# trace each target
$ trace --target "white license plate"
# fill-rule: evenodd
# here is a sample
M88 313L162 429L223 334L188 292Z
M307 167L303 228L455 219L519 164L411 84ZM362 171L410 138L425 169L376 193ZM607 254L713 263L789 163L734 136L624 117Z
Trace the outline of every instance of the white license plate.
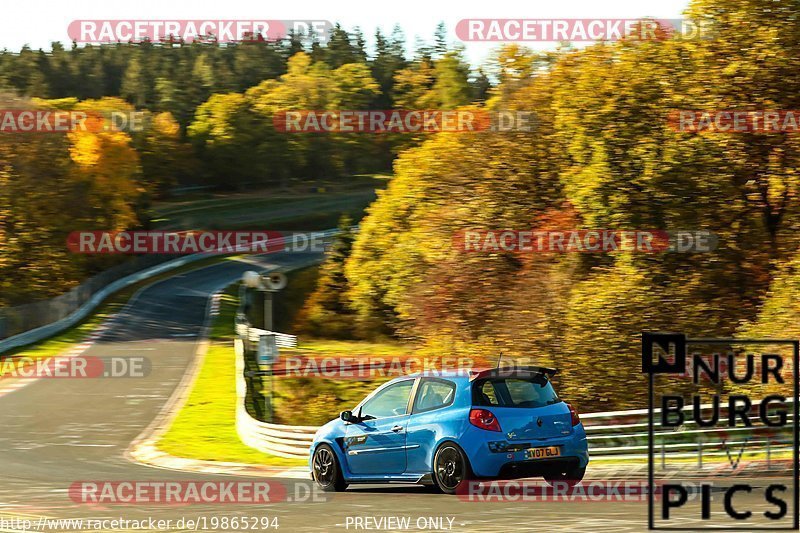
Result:
M551 446L549 447L543 447L531 448L526 450L526 459L542 459L556 457L560 456L560 447L556 446Z

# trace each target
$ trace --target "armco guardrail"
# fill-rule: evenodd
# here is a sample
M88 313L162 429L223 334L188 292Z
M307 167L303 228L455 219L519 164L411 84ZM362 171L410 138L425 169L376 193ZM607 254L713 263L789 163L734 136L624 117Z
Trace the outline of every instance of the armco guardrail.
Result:
M104 300L114 293L131 285L190 263L214 256L204 253L200 253L177 258L140 271L114 281L96 292L76 310L67 316L54 322L7 338L0 341L0 355L9 350L44 340L78 323L86 317ZM327 238L335 234L337 230L333 229L320 232L310 232L323 238ZM288 237L284 237L284 243ZM236 250L234 254L241 250Z
M286 458L307 458L314 434L318 428L311 426L287 426L268 423L256 420L247 411L245 404L247 392L247 386L245 378L244 345L242 339L237 338L234 342L234 347L236 354L236 390L237 394L236 421L237 432L243 443L262 452Z
M9 338L58 321L67 317L81 308L94 294L110 284L125 277L166 262L179 256L171 255L147 255L134 257L127 261L116 265L85 280L80 284L57 296L43 300L38 300L14 306L0 308L0 340Z
M694 420L692 414L693 406L684 407L685 422L676 428L662 428L660 424L661 409L654 409L654 452L664 458L688 458L724 456L737 456L743 447L748 452L761 452L768 462L773 454L793 450L793 416L791 412L787 412L786 425L779 427L767 426L756 417L761 401L754 401L750 413L753 426L743 426L740 420L736 427L701 427ZM581 418L585 426L591 455L599 458L610 459L644 459L648 457L648 412L644 409L634 410L583 414ZM700 413L704 421L711 419L713 404L701 405ZM793 411L794 401L790 398L785 401L787 411ZM727 416L727 407L721 406L719 410L720 417Z
M277 332L269 331L263 329L253 328L248 328L248 342L257 344L261 336L266 335L274 335L276 342L276 346L286 348L292 348L297 346L296 336Z
M236 337L234 344L236 363L236 429L241 441L245 444L262 452L286 458L306 458L314 435L318 428L311 426L285 426L257 420L249 414L246 407L247 385L245 378L245 350L252 350L253 345L257 343L260 336L267 333L275 333L279 347L296 347L296 337L251 327L245 315L241 310L235 314L234 323ZM318 233L326 239L336 234L338 230L334 229Z
M208 258L209 254L193 254L166 262L150 268L132 274L112 282L96 292L74 312L63 318L52 323L6 338L0 342L0 355L8 350L40 341L56 334L78 323L86 317L104 300L114 293L131 285L198 260Z

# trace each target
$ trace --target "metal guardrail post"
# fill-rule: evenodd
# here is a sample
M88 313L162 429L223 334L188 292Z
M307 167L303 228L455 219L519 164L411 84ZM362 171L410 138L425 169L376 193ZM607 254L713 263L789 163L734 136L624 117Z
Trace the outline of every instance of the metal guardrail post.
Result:
M698 469L702 470L703 468L702 453L703 455L703 439L699 438L697 442L698 446Z
M767 466L767 470L771 470L771 439L769 435L768 434L766 441L766 450Z

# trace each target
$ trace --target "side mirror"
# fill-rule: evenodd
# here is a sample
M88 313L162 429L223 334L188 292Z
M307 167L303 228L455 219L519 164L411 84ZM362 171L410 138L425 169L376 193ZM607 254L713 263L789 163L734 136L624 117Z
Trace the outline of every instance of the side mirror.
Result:
M344 411L340 413L340 419L345 422L356 422L357 418L355 417L351 411Z

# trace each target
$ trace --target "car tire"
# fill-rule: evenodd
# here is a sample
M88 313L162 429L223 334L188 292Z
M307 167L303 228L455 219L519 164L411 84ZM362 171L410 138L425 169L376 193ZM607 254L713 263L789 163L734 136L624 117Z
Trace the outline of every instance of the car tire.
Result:
M586 468L576 467L565 472L544 476L545 481L552 487L556 483L565 483L570 488L581 482L585 474Z
M439 492L450 494L456 494L463 490L474 476L473 476L469 462L463 450L456 444L452 442L444 442L438 447L434 456L432 477L435 489Z
M338 459L333 449L328 444L321 444L315 450L312 461L312 478L321 490L328 492L339 492L344 491L347 487Z

